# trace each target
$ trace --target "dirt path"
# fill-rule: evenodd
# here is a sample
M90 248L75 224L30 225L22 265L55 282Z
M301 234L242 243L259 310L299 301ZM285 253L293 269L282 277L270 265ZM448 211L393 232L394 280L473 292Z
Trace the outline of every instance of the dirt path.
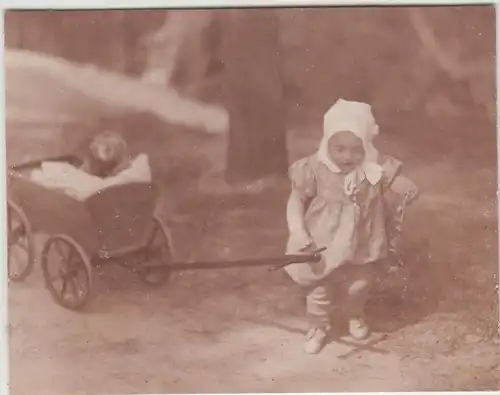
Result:
M444 390L459 384L460 377L451 378L450 373L459 370L470 373L472 368L483 373L490 371L492 381L500 372L492 370L500 361L489 349L488 344L472 337L473 346L462 345L462 350L446 355L440 342L450 341L432 333L437 326L456 325L456 321L431 319L413 328L403 329L375 346L376 351L362 350L353 353L359 346L332 344L319 356L304 356L300 349L302 334L247 320L231 306L232 296L209 296L196 306L182 308L183 301L172 302L168 296L189 290L179 283L154 295L145 294L137 285L115 284L115 288L100 294L93 312L78 314L65 311L54 304L42 287L39 276L34 276L29 282L13 289L10 300L11 316L11 388L13 394L56 394L222 392L383 391L396 391L425 389ZM281 325L297 329L304 329L297 317L279 320ZM417 335L426 348L425 353L410 344ZM436 354L428 353L433 348Z

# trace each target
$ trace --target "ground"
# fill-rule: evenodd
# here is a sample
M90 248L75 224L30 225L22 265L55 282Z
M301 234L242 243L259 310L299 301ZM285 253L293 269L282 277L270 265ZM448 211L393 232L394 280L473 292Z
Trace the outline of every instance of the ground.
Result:
M500 354L493 340L497 329L497 261L496 168L493 162L480 157L468 160L425 156L423 151L390 139L384 143L388 151L405 159L407 173L419 184L423 195L407 213L402 247L407 262L404 271L392 277L380 268L380 281L372 295L368 310L374 334L367 344L355 343L343 334L342 319L337 319L338 339L316 356L302 355L301 344L304 328L302 295L283 272L271 272L260 268L178 273L162 289L148 290L132 274L111 266L95 272L95 298L84 312L70 312L56 305L44 288L39 266L24 283L9 284L10 354L10 386L12 395L127 393L371 391L462 390L500 390ZM166 187L158 210L171 224L180 259L202 260L219 258L266 257L282 254L286 237L284 207L288 185L286 180L278 177L244 188L230 188L221 181L219 171L224 158L224 142L179 132L176 136L157 133L135 142L137 148L149 151L158 181ZM291 159L313 152L318 135L308 129L289 132ZM176 159L197 157L197 166L186 161L176 165ZM192 177L197 183L176 182Z

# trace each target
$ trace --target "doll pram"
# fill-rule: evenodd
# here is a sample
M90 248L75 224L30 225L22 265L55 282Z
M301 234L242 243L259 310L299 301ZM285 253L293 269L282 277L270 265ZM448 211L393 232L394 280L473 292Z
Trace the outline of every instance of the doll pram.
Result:
M136 182L111 186L102 189L83 200L76 199L57 189L48 188L29 179L30 171L40 166L43 161L33 161L25 164L10 166L7 181L9 276L10 281L21 281L29 275L35 264L34 233L42 233L49 236L43 245L40 259L45 285L57 303L69 309L79 309L89 301L92 287L92 272L94 267L104 262L115 261L134 270L146 284L153 286L162 284L168 278L168 272L155 272L153 277L142 266L153 261L168 265L173 255L173 246L169 230L163 221L154 213L158 194L155 186L147 182ZM22 261L11 259L11 251L22 243L27 253ZM48 161L78 161L74 157L57 157ZM21 268L14 273L14 264Z

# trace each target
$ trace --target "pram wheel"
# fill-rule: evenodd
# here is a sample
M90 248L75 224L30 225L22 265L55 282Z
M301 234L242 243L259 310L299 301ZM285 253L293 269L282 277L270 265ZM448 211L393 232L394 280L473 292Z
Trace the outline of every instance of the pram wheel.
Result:
M42 270L46 286L50 292L54 300L60 305L71 310L77 310L82 308L89 301L91 286L91 265L88 256L81 246L70 237L66 235L56 235L50 237L43 247L41 258Z
M170 277L171 271L167 268L174 258L174 249L170 231L164 223L160 219L155 216L153 218L154 224L153 231L145 250L146 255L142 263L137 269L137 273L142 281L147 285L151 287L159 287L166 283Z
M27 278L32 271L35 264L33 235L29 221L21 208L11 201L7 201L8 245L8 280L15 282L19 282Z

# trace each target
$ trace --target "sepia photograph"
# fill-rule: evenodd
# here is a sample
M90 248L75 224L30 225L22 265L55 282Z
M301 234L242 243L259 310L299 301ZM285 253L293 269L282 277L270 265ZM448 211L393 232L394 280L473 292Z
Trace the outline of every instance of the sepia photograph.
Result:
M6 277L8 389L11 395L47 395L461 391L500 391L496 36L496 11L494 3L484 5L398 6L320 6L247 8L4 10L6 213Z

